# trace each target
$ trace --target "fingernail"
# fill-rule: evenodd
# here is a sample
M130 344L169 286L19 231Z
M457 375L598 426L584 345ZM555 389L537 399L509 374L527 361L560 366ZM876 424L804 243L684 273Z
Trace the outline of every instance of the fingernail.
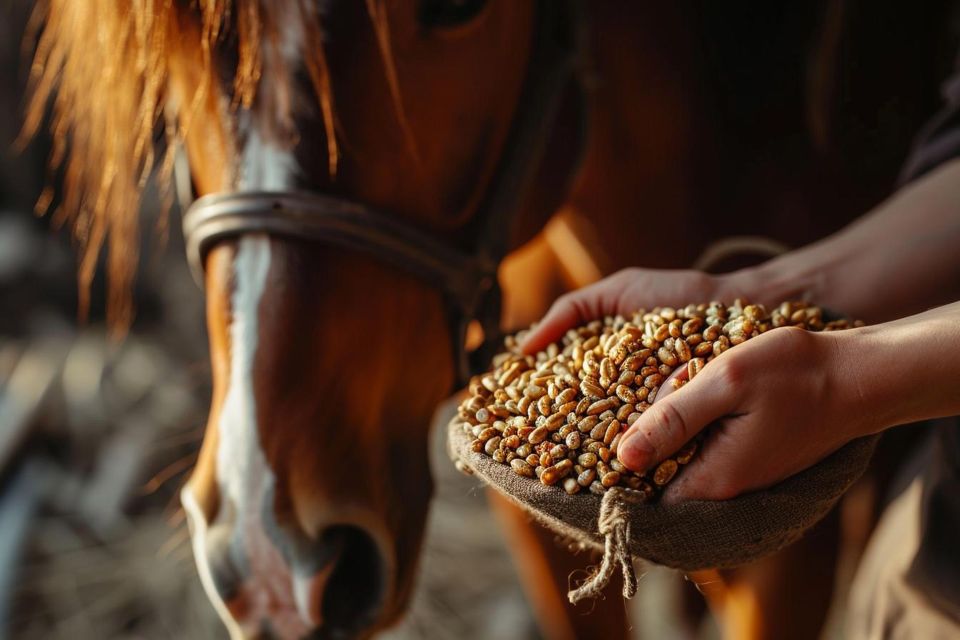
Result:
M640 473L644 473L652 463L656 452L650 447L645 438L642 437L634 430L627 433L617 449L617 456L623 464L633 471Z

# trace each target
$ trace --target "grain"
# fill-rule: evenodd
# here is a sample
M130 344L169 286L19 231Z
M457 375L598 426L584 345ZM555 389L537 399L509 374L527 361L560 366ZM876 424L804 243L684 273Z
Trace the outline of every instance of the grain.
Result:
M498 450L499 447L502 440L501 436L495 436L485 441L483 449L488 455L492 455L494 451Z
M539 477L541 483L547 486L555 485L561 478L560 472L554 467L547 468L544 468L544 470Z
M515 473L521 476L531 478L535 477L533 467L526 461L520 458L515 458L510 463L511 466Z
M718 302L641 310L629 316L606 317L568 331L561 341L532 356L518 352L519 337L509 336L505 342L507 350L493 358L493 371L470 380L468 396L456 411L471 439L471 450L508 466L519 476L538 480L545 486L560 485L571 497L584 489L598 495L615 486L628 487L652 501L696 455L702 438L696 438L651 470L641 475L630 470L616 457L622 433L651 406L665 380L679 369L685 374L673 380L681 388L727 350L776 327L798 326L815 331L835 331L863 325L849 320L825 320L822 309L804 302L787 301L769 311L762 305L736 299L730 306Z
M689 442L674 455L674 459L681 465L687 464L692 460L696 453L698 445L697 441L694 440Z
M587 410L587 415L597 415L602 413L605 411L616 408L621 403L617 397L613 396L605 399L596 401L589 406Z
M577 478L577 482L583 487L589 487L596 478L596 470L592 468L584 470L580 472Z
M655 470L653 477L654 481L657 486L664 486L672 480L678 469L678 463L672 459L667 459L660 463Z
M601 483L605 488L609 488L615 486L620 483L621 478L621 474L616 471L609 471L601 478Z

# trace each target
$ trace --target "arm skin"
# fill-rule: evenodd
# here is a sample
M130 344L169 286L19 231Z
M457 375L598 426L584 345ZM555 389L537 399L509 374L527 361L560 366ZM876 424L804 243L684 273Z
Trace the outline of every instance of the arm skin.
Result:
M960 299L960 160L954 160L905 187L868 214L832 236L753 268L730 274L739 288L753 292L755 301L778 302L788 299L806 299L826 308L872 323L899 318Z
M534 352L559 339L568 328L607 314L628 313L642 307L687 305L690 301L719 299L728 302L743 296L754 302L774 304L790 299L803 299L848 316L874 323L902 317L960 299L960 159L946 164L898 192L867 215L828 238L769 261L760 266L718 276L687 270L625 269L601 281L560 297L522 345L527 352Z
M792 328L771 331L726 352L681 389L664 395L629 429L617 453L626 466L642 472L675 451L704 427L712 425L701 454L668 489L664 499L671 502L687 499L724 499L771 485L811 465L854 438L917 420L960 414L960 302L880 325L829 333L814 333Z
M740 296L769 304L788 299L805 299L856 318L880 324L841 332L816 334L794 329L776 329L725 353L679 391L665 394L629 429L617 452L626 466L641 472L663 459L708 425L714 425L701 454L666 492L665 500L724 499L775 483L807 467L854 438L911 421L960 413L960 303L918 313L960 297L960 161L951 161L908 186L849 227L817 243L752 268L717 277L690 271L627 270L559 299L522 347L530 353L559 338L567 328L606 314L632 311L637 308Z

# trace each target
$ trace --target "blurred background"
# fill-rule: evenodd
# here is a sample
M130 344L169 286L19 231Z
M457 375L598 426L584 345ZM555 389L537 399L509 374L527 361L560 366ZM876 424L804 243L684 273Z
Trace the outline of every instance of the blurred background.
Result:
M19 55L32 2L0 2L0 524L0 638L219 637L222 633L197 581L176 492L193 460L202 432L209 380L201 294L192 283L181 254L179 234L171 232L168 247L159 246L152 222L160 214L155 196L146 198L145 253L135 296L140 313L131 335L121 343L108 340L103 322L103 281L95 282L89 322L77 320L76 257L68 230L55 229L49 216L37 217L32 210L43 189L58 181L46 169L49 144L42 136L20 151L14 144L20 128L29 60Z
M202 436L211 387L202 292L191 279L183 252L178 210L171 211L167 241L155 230L162 219L159 195L148 190L142 211L143 248L135 295L137 318L130 333L121 343L107 339L102 272L94 283L88 322L77 320L76 255L68 230L56 228L51 217L34 215L35 203L58 179L46 169L50 142L41 135L24 148L16 146L30 61L20 53L33 1L0 0L0 639L219 638L227 637L198 581L178 493L194 461ZM400 626L385 635L392 639L535 638L539 635L504 540L476 482L457 473L444 452L441 429L433 429L432 462L436 485L418 583L411 609ZM847 137L824 171L848 171L853 185L879 175L890 184L912 136L938 104L935 87L946 71L928 66L869 64L877 50L895 56L921 47L905 36L888 46L883 20L862 23L872 48L841 50L846 70L838 101L853 114L838 130ZM752 51L718 19L715 60L706 55L707 67L726 100L715 109L731 136L752 139L762 150L766 129L755 127L757 114L768 111L768 104L740 88L757 85ZM654 569L645 574L638 597L630 602L635 638L676 638L693 632L678 621L679 593L692 591L678 574ZM883 76L865 72L888 66L913 80L921 100L896 102ZM717 628L707 615L696 637L717 637ZM439 408L435 421L443 425L453 406ZM792 85L792 78L777 67L774 79ZM888 3L887 20L900 19L895 3ZM837 637L836 608L826 637ZM824 210L827 225L842 223ZM840 580L848 579L853 566L844 567ZM719 14L726 6L703 4ZM742 179L746 192L757 180ZM769 156L757 153L758 167Z

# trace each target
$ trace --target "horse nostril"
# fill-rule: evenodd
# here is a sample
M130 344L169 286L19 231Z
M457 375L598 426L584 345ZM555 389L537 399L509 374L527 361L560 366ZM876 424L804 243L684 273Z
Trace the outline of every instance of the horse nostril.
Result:
M309 588L310 605L312 610L319 611L323 626L328 630L349 634L360 631L375 622L383 605L385 580L385 564L377 545L371 536L361 529L353 526L339 525L328 528L322 535L319 544L325 550L336 549L340 551L329 570L315 576Z
M231 526L220 524L212 527L207 530L205 547L206 555L205 561L208 568L212 585L221 599L227 604L237 595L243 581L243 577L240 569L237 564L232 547L233 539Z

